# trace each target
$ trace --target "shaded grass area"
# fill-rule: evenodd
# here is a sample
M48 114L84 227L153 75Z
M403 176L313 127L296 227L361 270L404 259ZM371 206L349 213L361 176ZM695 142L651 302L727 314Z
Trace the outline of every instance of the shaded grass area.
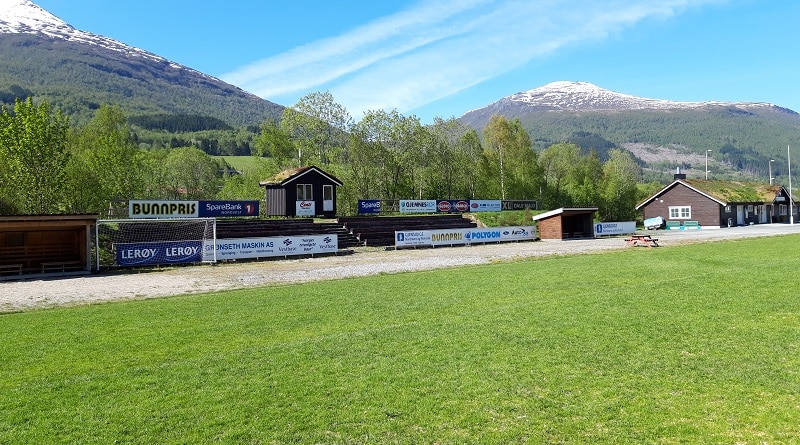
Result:
M792 282L800 263L798 236L780 237L652 249L633 249L601 254L542 258L517 262L182 297L0 315L0 443L443 443L617 443L793 443L800 435L800 303Z

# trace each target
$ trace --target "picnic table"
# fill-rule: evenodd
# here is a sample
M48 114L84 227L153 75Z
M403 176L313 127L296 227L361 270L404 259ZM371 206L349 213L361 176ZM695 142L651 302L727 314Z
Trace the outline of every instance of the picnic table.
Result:
M632 234L629 238L625 239L626 246L636 246L659 247L658 239L650 237L652 235L642 235Z

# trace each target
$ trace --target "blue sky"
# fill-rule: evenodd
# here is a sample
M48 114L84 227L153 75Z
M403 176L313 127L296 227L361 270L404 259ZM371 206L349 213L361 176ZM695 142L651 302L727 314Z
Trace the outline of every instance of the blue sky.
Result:
M418 115L424 124L436 117L456 117L509 95L561 80L584 81L619 92L652 98L686 101L722 100L771 102L800 112L800 36L796 30L800 12L800 0L561 0L319 1L233 0L227 2L196 0L33 0L37 4L76 28L110 37L222 79L278 104L290 106L309 92L328 91L359 121L365 110L396 109L406 115Z

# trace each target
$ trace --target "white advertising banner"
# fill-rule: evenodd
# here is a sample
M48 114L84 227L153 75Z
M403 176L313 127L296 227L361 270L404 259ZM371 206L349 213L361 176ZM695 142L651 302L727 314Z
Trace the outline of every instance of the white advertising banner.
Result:
M218 239L215 246L210 243L206 243L205 248L207 250L216 248L216 260L241 259L247 259L329 253L336 253L338 249L338 235L332 234L330 235L312 235L277 237L247 238Z
M636 221L626 221L624 222L606 222L595 224L594 229L594 236L618 235L634 233L636 230Z
M409 247L455 245L478 244L482 243L532 240L536 239L536 228L532 226L518 226L514 227L480 228L426 230L418 231L395 231L395 247Z
M301 201L296 201L296 211L295 215L298 216L313 217L316 215L315 208L315 201L310 201L305 200Z
M173 218L197 218L199 214L199 201L166 201L144 200L129 200L129 218L134 219Z
M500 212L502 209L502 200L470 200L470 212Z
M400 209L400 213L437 213L437 200L399 200Z

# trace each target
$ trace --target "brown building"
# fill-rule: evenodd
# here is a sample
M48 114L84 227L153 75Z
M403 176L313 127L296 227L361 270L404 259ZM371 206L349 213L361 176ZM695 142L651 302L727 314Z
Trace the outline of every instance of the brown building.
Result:
M788 191L782 186L759 183L677 178L671 183L637 206L636 210L642 210L644 219L661 216L666 220L668 225L684 225L688 222L695 223L702 227L721 227L789 221L790 199Z
M289 216L312 217L316 216L331 217L336 216L336 186L342 186L342 182L328 173L314 166L309 166L285 170L275 176L259 183L266 188L266 216Z
M565 239L588 238L594 236L594 215L598 208L593 207L589 208L561 208L534 216L533 220L538 222L538 231L540 239Z
M96 225L98 215L29 215L25 216L0 216L0 278L16 278L23 275L84 274L92 270L91 244L93 237L92 227Z

